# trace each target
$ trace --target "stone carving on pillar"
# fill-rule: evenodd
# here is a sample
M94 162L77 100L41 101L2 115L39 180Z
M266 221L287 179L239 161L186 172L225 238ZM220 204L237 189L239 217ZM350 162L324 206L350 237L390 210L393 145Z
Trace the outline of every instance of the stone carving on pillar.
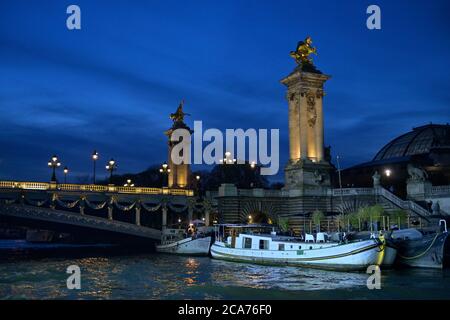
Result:
M320 185L324 182L325 178L325 175L322 173L318 171L320 170L315 170L314 173L314 181L319 185Z
M380 186L380 181L381 177L379 173L377 172L379 171L375 171L375 172L372 177L373 183L373 187L375 188Z
M428 192L432 185L430 181L427 180L428 176L427 172L423 169L419 167L417 167L412 164L407 164L407 170L409 177L407 181L407 198L418 201L424 201Z
M425 181L428 177L428 175L426 171L421 168L415 166L411 164L407 164L407 169L409 177L408 182L421 182Z
M317 112L315 106L316 104L315 99L315 94L310 91L309 91L306 96L307 102L308 108L307 106L308 116L308 123L310 127L314 127L316 123L317 116Z

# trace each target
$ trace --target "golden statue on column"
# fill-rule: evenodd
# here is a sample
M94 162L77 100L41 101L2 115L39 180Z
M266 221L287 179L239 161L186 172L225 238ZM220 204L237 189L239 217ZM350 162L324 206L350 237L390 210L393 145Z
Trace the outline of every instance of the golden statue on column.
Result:
M312 46L312 38L308 35L304 41L302 41L298 42L296 50L290 52L290 56L295 59L296 63L303 66L308 65L313 65L313 61L311 55L313 54L317 55L317 50L316 48Z

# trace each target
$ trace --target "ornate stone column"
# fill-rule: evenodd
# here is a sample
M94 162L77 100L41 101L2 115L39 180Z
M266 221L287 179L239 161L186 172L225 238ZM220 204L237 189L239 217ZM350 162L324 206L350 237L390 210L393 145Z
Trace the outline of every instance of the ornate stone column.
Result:
M307 188L310 195L311 193L324 194L330 186L330 171L332 167L324 158L324 140L323 107L322 100L324 83L331 77L314 68L303 69L299 64L293 72L280 81L287 87L287 94L289 105L289 118L290 160L285 169L285 188L288 190L298 190L303 194ZM299 155L300 161L297 160Z
M190 164L183 162L179 164L175 164L172 160L172 151L175 146L182 141L171 141L172 135L175 130L185 130L188 136L194 132L184 123L184 116L186 115L183 111L183 102L181 102L176 112L170 115L173 121L173 126L164 133L168 138L168 163L170 170L168 177L168 188L188 188L190 184L189 178L190 176ZM190 143L190 141L186 141L186 143Z
M289 131L290 161L293 163L300 159L301 154L300 137L300 125L299 127L300 115L299 106L297 93L294 91L288 92L286 97L288 101L289 109L289 118L288 122L289 126Z

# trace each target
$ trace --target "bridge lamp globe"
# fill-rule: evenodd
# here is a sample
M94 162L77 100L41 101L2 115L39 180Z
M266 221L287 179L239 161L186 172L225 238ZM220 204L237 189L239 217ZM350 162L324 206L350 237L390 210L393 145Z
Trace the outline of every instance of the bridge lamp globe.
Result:
M388 177L390 177L392 172L390 169L386 169L385 171L385 175Z
M200 180L200 176L198 175L195 177L198 182Z
M64 174L67 174L69 171L70 170L66 167L65 166L63 170Z

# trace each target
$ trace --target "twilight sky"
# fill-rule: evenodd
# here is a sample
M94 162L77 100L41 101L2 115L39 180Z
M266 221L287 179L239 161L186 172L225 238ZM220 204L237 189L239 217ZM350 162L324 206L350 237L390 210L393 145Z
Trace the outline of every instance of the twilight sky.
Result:
M204 0L180 1L41 0L37 1L0 0L0 179L35 180L48 181L51 176L46 164L51 154L57 154L63 163L71 168L71 182L92 173L90 155L95 148L100 154L99 171L105 175L103 163L113 156L119 164L119 173L138 172L167 159L166 138L162 133L172 124L167 114L174 112L180 100L185 99L185 112L192 114L186 121L203 120L203 128L280 128L280 168L286 163L288 154L287 106L284 87L278 82L296 66L288 54L305 35L311 35L320 55L314 59L318 68L333 77L327 82L324 104L326 145L331 145L333 157L340 154L344 167L370 160L383 145L396 136L422 124L450 122L450 36L450 1L296 1ZM382 31L371 31L366 28L366 7L377 3L382 9ZM80 5L82 14L82 30L70 32L66 27L66 7L71 4Z

